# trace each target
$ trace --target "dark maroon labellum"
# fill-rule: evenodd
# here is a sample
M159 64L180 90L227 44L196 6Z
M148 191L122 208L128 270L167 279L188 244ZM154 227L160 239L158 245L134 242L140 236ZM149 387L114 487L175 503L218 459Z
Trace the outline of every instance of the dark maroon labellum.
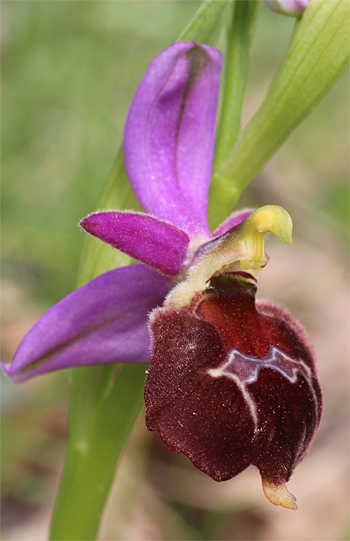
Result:
M163 441L172 451L181 452L188 456L196 467L218 481L230 479L252 464L258 467L264 483L276 487L284 485L305 453L320 422L322 400L311 349L303 329L286 311L270 303L255 303L256 286L242 275L227 274L212 279L208 289L192 301L191 306L177 310L170 308L158 308L152 313L150 326L153 339L153 352L145 389L146 417L147 429L158 431Z

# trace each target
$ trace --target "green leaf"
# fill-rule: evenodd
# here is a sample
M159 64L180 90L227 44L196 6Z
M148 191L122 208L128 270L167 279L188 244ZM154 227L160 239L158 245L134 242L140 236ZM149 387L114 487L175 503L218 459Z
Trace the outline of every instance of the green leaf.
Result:
M350 3L346 0L312 0L301 19L297 23L288 52L272 83L263 103L243 131L227 159L213 179L210 197L210 215L212 219L211 227L215 227L220 221L222 215L226 216L232 209L245 188L297 126L326 94L342 72L349 58L349 13Z
M69 436L65 467L52 522L50 540L92 540L96 537L105 502L115 475L115 470L143 402L143 392L146 369L144 365L108 365L71 369ZM81 263L78 284L82 285L107 270L131 263L131 259L119 253L108 246L92 238L88 238L85 243ZM228 2L219 0L205 0L179 39L213 44ZM115 162L100 201L99 208L140 209L139 203L134 196L124 168L122 150L119 149Z

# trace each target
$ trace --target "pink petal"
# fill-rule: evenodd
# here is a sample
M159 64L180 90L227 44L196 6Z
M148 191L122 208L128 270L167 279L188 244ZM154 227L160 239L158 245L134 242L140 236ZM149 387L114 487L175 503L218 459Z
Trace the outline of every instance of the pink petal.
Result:
M176 276L180 271L186 257L189 240L188 235L176 226L148 215L138 213L109 211L90 215L82 220L80 224L87 232L136 259L170 276Z
M0 363L4 371L14 382L21 382L31 377L52 371L71 367L101 364L134 362L141 363L149 363L149 339L147 327L147 316L152 309L161 303L171 287L170 279L160 275L144 265L133 265L105 273L69 295L54 306L38 321L25 337L19 347L11 364Z

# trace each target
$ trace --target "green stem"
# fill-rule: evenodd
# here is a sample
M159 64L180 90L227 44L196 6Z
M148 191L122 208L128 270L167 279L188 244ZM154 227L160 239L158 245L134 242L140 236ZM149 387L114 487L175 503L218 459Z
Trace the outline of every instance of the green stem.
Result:
M143 402L143 391L146 365L122 365L114 385L109 385L99 397L99 407L94 406L93 419L88 422L89 432L79 429L79 435L75 432L67 451L65 472L56 504L55 512L51 528L51 540L60 541L76 541L83 540L90 541L96 537L105 502L115 475L115 470L124 448L138 415ZM74 407L74 402L80 403L79 393L88 390L81 385L81 373L78 377L72 378L71 407ZM108 372L115 371L116 366L108 366ZM117 439L114 434L119 434ZM86 371L93 369L82 369Z
M295 128L330 89L345 67L349 57L349 34L348 27L350 2L342 0L311 1L295 31L287 54L271 85L269 90L260 108L242 132L237 142L215 179L215 191L211 193L210 207L211 227L215 227L220 221L222 214L227 215L236 204L242 192Z
M235 143L239 134L241 125L241 117L247 76L249 61L249 53L253 27L258 3L256 0L251 0L247 2L236 0L233 5L232 16L232 21L228 33L228 52L225 73L222 104L219 124L217 133L214 166L213 171L215 176L221 168L227 158Z

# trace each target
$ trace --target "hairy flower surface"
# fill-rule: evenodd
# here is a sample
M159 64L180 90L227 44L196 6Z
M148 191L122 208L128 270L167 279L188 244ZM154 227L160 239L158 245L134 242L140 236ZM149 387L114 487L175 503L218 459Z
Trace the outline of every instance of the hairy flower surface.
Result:
M186 454L198 468L218 481L230 479L251 464L257 466L261 474L265 494L273 504L296 509L294 498L285 486L296 465L304 455L319 425L322 407L312 351L305 332L289 313L271 303L255 301L257 276L268 260L264 247L264 235L270 231L284 242L291 242L292 222L287 212L274 205L232 214L212 235L207 224L207 202L212 168L221 59L220 52L206 45L182 42L171 46L154 59L141 83L130 108L124 134L125 167L134 191L147 214L129 211L102 211L84 218L80 224L87 232L141 262L105 273L71 294L49 310L26 335L10 365L2 364L3 369L15 383L55 370L77 366L125 362L150 363L145 392L147 427L157 431L169 449Z
M256 287L248 273L228 273L212 278L206 290L201 294L194 297L190 305L179 309L169 307L159 308L152 312L150 325L154 343L153 352L145 389L146 421L148 429L158 431L165 444L173 451L182 452L190 458L196 466L217 481L230 479L252 464L259 468L265 493L272 503L295 509L295 500L285 486L295 467L304 455L319 423L322 404L320 390L316 377L310 346L303 330L285 310L268 302L254 302Z

